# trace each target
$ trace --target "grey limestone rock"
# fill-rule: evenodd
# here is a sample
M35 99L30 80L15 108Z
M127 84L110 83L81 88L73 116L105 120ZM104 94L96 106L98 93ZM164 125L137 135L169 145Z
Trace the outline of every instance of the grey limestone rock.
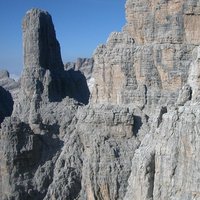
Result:
M138 150L136 150L132 163L132 170L126 195L124 199L126 200L135 199L155 200L172 199L199 199L199 192L200 190L198 182L199 178L199 162L198 164L199 156L199 128L198 130L199 122L198 114L199 110L198 105L191 104L183 106L174 111L172 110L163 115L162 122L157 130L153 130L145 136Z
M61 57L59 44L56 38L55 32L53 24L51 17L47 12L37 9L33 9L28 11L23 21L23 35L24 57L24 67L21 79L21 88L18 103L15 107L15 111L16 115L20 116L22 120L28 120L32 123L34 123L30 121L36 121L40 120L41 116L40 110L44 106L50 102L57 102L61 101L67 96L72 97L80 102L87 104L89 96L89 92L85 78L81 73L77 72L65 72ZM35 116L35 119L31 119Z
M200 5L198 0L170 1L165 0L149 1L127 0L126 7L126 13L127 23L121 33L111 33L106 44L98 47L94 53L93 59L79 59L76 64L67 64L64 70L59 47L51 17L47 12L36 9L28 11L23 22L24 69L21 79L21 86L12 116L5 119L0 130L0 195L3 200L23 200L27 199L50 200L116 200L183 200L200 199L199 172L200 168L199 157L199 133L200 115L199 102L200 98L199 69L199 38ZM86 79L92 81L90 87L91 97L87 86ZM6 73L1 74L5 77Z
M182 199L186 200L193 199L199 199L200 197L199 193L200 189L198 184L199 178L199 143L198 145L199 139L199 97L198 59L195 55L193 62L192 60L189 72L187 84L183 86L182 90L180 90L176 108L170 107L168 111L163 114L157 128L152 125L149 134L146 134L139 147L135 153L132 162L132 170L129 179L129 184L124 200L135 199L155 200L174 199ZM154 125L159 118L152 118Z
M15 81L14 79L10 78L10 75L8 71L6 70L0 70L0 86L4 88L5 89L10 92L14 100L14 102L17 98L19 90L20 85L20 81Z
M80 71L83 73L87 80L90 79L92 74L93 70L94 61L93 58L77 58L76 62L67 62L64 66L65 70L72 70L70 69L77 71L79 70Z
M192 90L190 86L191 85L186 84L186 86L185 84L181 90L180 89L179 95L177 100L177 104L180 106L182 106L188 101L192 99Z
M54 172L54 179L48 190L45 200L52 198L59 199L67 198L68 199L122 199L125 194L127 183L131 168L131 159L134 153L134 151L140 143L139 139L135 135L133 131L134 121L134 112L125 107L106 105L99 105L94 107L90 106L82 108L80 107L74 119L77 122L74 122L75 127L71 130L70 134L66 132L64 141L65 143L63 150L58 159L56 165ZM64 129L67 131L69 127Z
M127 178L129 177L131 166L131 159L135 150L140 143L139 139L135 135L133 131L134 123L134 112L125 107L106 105L108 106L98 106L86 108L78 111L79 120L77 123L77 132L82 140L84 149L83 156L82 181L82 188L79 199L123 199L127 185Z
M126 16L127 22L122 32L118 33L112 33L109 38L106 44L98 47L94 54L94 68L92 76L94 82L90 101L94 103L101 103L108 102L118 104L133 104L139 106L143 109L150 115L154 110L157 105L164 106L175 104L178 97L178 92L187 81L189 67L192 60L193 49L199 44L199 28L198 30L199 16L198 11L199 5L193 1L159 1L151 2L147 1L127 0L126 5ZM190 8L190 14L185 11Z
M59 44L56 39L54 27L50 16L47 12L36 9L32 9L26 13L23 23L24 55L24 67L21 79L20 89L17 100L15 104L13 113L11 117L6 119L2 124L0 139L1 143L0 148L1 159L0 182L1 187L0 194L3 200L12 199L18 200L27 199L44 199L49 186L53 180L55 166L64 144L64 136L68 130L67 135L71 131L67 129L73 121L78 105L82 105L88 101L89 93L85 77L81 74L77 72L65 72L62 62L60 54ZM70 143L70 146L74 144Z

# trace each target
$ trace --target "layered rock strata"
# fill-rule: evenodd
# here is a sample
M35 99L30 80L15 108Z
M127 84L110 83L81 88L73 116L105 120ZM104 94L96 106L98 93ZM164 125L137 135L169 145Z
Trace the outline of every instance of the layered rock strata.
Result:
M199 111L200 113L199 104L199 82L198 71L200 54L195 54L194 59L190 67L190 72L188 78L188 82L179 93L179 99L182 103L177 106L175 110L171 110L162 116L162 121L157 129L152 129L144 138L140 147L135 152L132 163L132 171L129 180L129 186L125 198L126 200L133 199L152 199L156 200L165 199L199 199L200 197L199 192L200 190L198 182L200 177L198 172L200 167L199 158ZM194 50L194 52L199 52L199 47Z
M198 0L180 1L147 1L127 0L126 7L127 23L122 33L112 33L105 45L99 45L94 54L93 72L90 79L94 80L91 90L90 100L86 80L74 65L72 70L65 71L62 62L59 47L50 15L46 12L36 9L29 11L26 15L23 23L24 45L24 68L21 80L21 89L12 116L5 119L1 125L0 134L0 195L3 200L13 199L18 200L28 199L33 200L37 199L104 200L124 199L129 200L199 199L199 127L199 60L200 60L198 23L199 23L200 6ZM85 66L84 61L80 61L80 66Z
M98 105L94 107L88 106L84 108L79 108L76 117L76 124L71 133L66 132L65 137L65 144L62 152L56 164L53 181L49 188L45 199L52 199L50 198L60 199L64 198L71 199L122 199L127 187L127 180L129 176L131 167L131 159L135 150L140 143L136 136L137 130L133 133L134 121L134 114L136 111L132 110L132 111L125 107L107 106ZM142 120L146 122L145 116Z
M199 10L198 2L190 1L144 1L128 0L126 3L126 13L127 23L124 27L123 32L119 33L112 33L109 38L106 44L98 47L94 55L94 72L92 76L94 80L94 87L92 91L92 102L97 103L111 102L117 104L134 104L142 108L146 108L146 112L150 113L158 104L163 105L174 104L178 96L178 92L187 80L188 72L192 56L192 51L199 42L198 36Z

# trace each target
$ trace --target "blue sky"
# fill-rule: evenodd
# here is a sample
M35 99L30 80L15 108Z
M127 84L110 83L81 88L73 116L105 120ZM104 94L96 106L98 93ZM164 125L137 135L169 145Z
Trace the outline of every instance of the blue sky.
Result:
M22 33L21 28L22 20L27 10L33 8L40 8L49 12L53 19L54 25L56 30L57 38L60 41L63 62L72 61L79 57L90 57L97 46L99 44L105 43L109 34L113 31L120 31L125 23L125 13L124 9L126 0L52 0L0 0L0 25L1 29L0 36L0 69L8 69L10 73L16 74L20 74L23 66L22 43Z

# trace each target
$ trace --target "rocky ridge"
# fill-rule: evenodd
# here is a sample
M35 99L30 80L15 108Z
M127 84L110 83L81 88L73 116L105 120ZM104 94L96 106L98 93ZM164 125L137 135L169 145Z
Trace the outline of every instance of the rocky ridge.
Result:
M10 78L10 75L8 71L4 70L0 70L0 86L7 90L8 91L12 94L13 99L16 99L17 98L20 85L20 81L19 80L17 81L13 80L15 79Z
M198 0L180 1L147 1L127 0L126 7L127 23L121 33L112 33L105 45L100 45L96 50L93 57L93 67L91 78L93 82L90 88L91 94L89 100L89 90L86 83L86 78L76 68L78 64L73 66L71 70L64 70L59 47L51 17L47 12L36 9L28 11L23 22L24 56L24 68L21 80L21 88L11 117L6 118L1 125L0 133L0 194L2 200L21 199L78 199L83 200L106 199L146 200L183 199L200 199L199 176L199 116L199 62L200 58L198 30L200 7ZM89 62L84 60L79 63Z

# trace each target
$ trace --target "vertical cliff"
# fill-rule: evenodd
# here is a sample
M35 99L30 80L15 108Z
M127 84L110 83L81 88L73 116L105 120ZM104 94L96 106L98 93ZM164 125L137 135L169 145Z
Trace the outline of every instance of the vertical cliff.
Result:
M60 46L56 38L54 27L51 17L47 12L36 9L32 9L26 13L23 22L23 36L24 58L24 67L21 79L21 88L19 96L19 100L15 110L17 114L24 120L29 120L30 123L34 123L41 120L40 118L42 106L50 102L59 102L67 96L73 97L75 99L85 104L88 104L89 92L86 82L85 77L81 73L77 72L68 72L64 71L64 66L62 62L60 51Z
M156 200L165 199L199 199L200 197L199 193L200 189L198 184L199 180L199 132L199 80L198 76L199 58L199 47L194 49L194 56L190 68L187 84L182 89L179 94L179 100L182 100L180 104L174 109L170 109L167 113L162 116L162 121L156 129L151 129L150 133L145 136L140 147L136 151L132 163L132 171L129 180L129 184L125 198L126 200L133 199L152 199Z
M80 72L66 72L62 63L59 44L56 38L54 27L51 17L47 12L37 9L32 9L26 13L23 22L24 65L18 97L16 100L13 113L10 105L11 112L3 116L4 117L12 114L12 116L5 119L1 125L0 133L0 195L2 200L13 199L43 199L47 192L49 186L53 180L55 166L64 144L65 130L68 134L71 130L70 125L75 123L73 120L79 104L83 105L88 103L89 93L85 77ZM4 111L9 103L9 99L1 92L0 104L4 102ZM74 187L74 189L80 181L79 177L78 179ZM68 145L73 147L73 142ZM73 194L76 196L79 190ZM80 156L79 153L76 157Z
M95 83L93 88L91 102L98 103L102 103L107 102L119 104L134 104L146 109L149 114L158 104L161 105L175 104L178 92L187 80L188 72L192 56L192 51L195 46L199 44L199 5L198 1L146 1L128 0L126 3L126 15L127 23L124 27L122 33L113 33L109 38L106 45L98 47L94 55L94 71L93 76Z
M199 193L200 189L198 184L199 176L199 152L199 131L198 127L199 121L198 115L199 111L199 46L200 42L199 37L199 22L200 6L199 1L143 1L146 5L138 1L133 1L129 0L126 5L127 15L127 24L124 29L137 39L135 39L136 43L144 45L153 45L157 48L167 44L174 50L161 57L161 63L165 62L168 66L172 65L173 67L167 71L168 74L171 70L180 71L185 78L178 84L172 80L166 88L169 92L173 89L177 88L177 95L179 92L178 100L175 107L168 105L168 112L161 116L161 122L157 127L151 126L151 130L144 138L140 146L135 152L132 163L132 171L129 180L129 184L126 195L124 199L152 199L156 200L165 199L200 199ZM158 51L162 56L165 49ZM167 79L167 84L171 81ZM183 85L181 90L178 89ZM153 121L155 124L155 117Z

